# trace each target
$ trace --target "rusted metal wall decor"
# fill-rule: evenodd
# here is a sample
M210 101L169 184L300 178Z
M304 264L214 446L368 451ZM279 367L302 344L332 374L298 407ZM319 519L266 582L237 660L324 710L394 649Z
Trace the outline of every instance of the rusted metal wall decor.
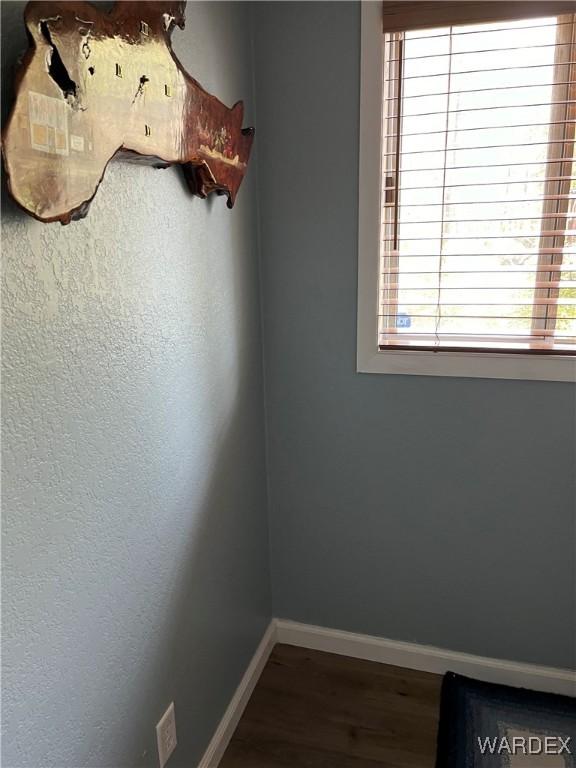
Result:
M85 216L111 158L120 153L161 168L180 163L192 192L203 198L212 192L228 195L228 208L233 205L247 165L255 129L242 127L243 105L240 101L229 109L186 73L172 51L170 40L174 24L183 27L185 2L117 2L109 13L103 13L86 2L28 2L24 17L31 45L18 71L15 103L2 135L2 149L10 193L21 207L39 220L67 222Z

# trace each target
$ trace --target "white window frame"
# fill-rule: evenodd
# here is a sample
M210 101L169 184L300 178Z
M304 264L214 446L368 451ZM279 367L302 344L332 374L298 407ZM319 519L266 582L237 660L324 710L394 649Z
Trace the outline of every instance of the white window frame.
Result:
M378 333L382 171L382 109L383 87L383 24L381 0L363 0L361 7L361 79L360 112L358 248L357 369L359 373L410 374L418 375L492 378L576 382L576 358L572 356L525 355L517 353L503 353L408 350L378 350Z

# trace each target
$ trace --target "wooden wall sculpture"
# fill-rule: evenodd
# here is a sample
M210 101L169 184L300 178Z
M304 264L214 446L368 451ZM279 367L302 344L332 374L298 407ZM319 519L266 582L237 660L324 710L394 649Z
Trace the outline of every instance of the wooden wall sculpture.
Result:
M243 105L240 101L230 109L206 91L186 73L172 51L170 39L174 24L183 29L185 2L117 2L109 14L101 12L88 3L63 0L59 2L29 2L24 13L30 44L17 75L15 103L2 135L2 151L11 194L23 209L41 221L68 221L85 216L111 158L120 153L161 168L180 163L192 192L203 198L212 192L226 195L231 209L245 172L255 129L242 127Z

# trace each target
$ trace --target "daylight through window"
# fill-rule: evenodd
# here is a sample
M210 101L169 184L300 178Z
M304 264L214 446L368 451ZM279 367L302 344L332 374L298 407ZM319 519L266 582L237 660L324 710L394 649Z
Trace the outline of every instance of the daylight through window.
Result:
M564 355L576 353L576 179L574 159L576 103L576 15L552 17L385 34L382 229L379 325L379 348L532 352Z

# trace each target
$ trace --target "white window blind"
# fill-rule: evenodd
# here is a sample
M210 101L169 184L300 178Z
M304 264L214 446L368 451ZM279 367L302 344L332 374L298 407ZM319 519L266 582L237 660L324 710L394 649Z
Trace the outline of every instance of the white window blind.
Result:
M382 233L379 326L379 348L568 354L576 354L576 186L575 157L576 79L576 14L386 33L383 100Z

